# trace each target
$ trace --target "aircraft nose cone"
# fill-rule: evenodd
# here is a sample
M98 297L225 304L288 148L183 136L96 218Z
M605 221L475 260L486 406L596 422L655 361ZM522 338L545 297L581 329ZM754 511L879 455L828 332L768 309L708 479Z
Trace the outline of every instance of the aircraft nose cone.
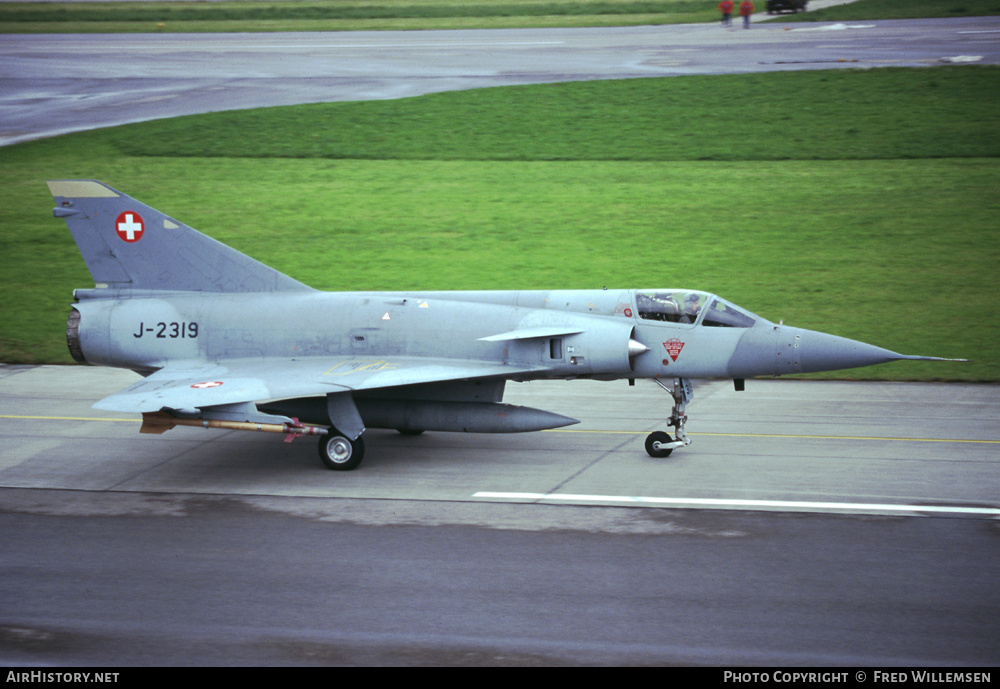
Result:
M862 367L905 358L905 356L889 350L862 342L820 332L807 330L799 330L798 363L800 372L814 372Z

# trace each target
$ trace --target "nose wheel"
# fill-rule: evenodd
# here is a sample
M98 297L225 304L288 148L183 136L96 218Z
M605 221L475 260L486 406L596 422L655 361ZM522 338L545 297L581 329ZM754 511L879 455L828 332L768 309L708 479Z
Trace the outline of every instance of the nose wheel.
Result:
M675 443L668 433L661 431L655 431L647 436L645 443L645 449L649 456L656 458L661 458L668 457L674 449Z
M669 434L663 431L655 431L647 436L645 446L648 455L655 458L663 458L669 456L675 448L688 445L692 442L687 436L684 429L687 419L684 406L693 398L693 387L688 379L674 378L672 388L668 387L660 379L653 379L660 387L672 395L674 404L667 425L675 428L675 437L671 438Z

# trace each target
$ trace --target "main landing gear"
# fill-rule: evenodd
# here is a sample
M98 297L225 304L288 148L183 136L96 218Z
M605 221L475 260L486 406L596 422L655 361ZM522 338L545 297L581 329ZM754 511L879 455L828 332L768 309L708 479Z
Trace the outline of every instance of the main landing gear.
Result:
M358 467L364 456L365 449L363 439L360 435L354 441L331 426L329 434L321 437L319 444L319 456L326 467L332 470L343 471L349 471Z
M673 388L668 387L660 379L652 379L662 388L672 395L674 403L667 425L675 428L675 440L665 431L656 431L648 435L645 442L645 449L651 457L661 458L669 456L675 448L688 445L692 442L683 430L687 419L684 406L693 398L693 387L688 379L677 378L673 379Z
M319 455L326 468L338 471L349 471L358 467L364 456L364 443L362 437L365 427L352 395L350 391L327 393L326 404L327 415L331 423L328 434L322 438L319 444Z

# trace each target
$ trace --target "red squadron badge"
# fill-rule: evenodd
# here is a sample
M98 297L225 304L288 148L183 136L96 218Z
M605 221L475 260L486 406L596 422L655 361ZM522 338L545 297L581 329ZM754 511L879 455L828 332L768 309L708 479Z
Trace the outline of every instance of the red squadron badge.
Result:
M662 344L673 361L676 361L683 348L685 343L676 338L672 338Z
M142 236L144 232L144 224L142 218L138 213L125 211L121 213L116 219L115 228L118 235L123 241L130 243L137 242Z

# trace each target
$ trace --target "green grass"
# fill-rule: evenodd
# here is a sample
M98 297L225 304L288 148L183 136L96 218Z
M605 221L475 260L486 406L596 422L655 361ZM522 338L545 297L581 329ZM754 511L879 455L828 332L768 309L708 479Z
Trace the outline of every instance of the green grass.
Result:
M462 92L390 102L344 103L207 115L78 134L5 148L0 153L0 263L5 277L0 299L0 361L69 362L62 334L71 290L93 284L62 222L51 218L45 178L98 178L315 287L326 289L505 289L685 286L715 291L770 319L859 339L909 353L973 358L974 364L901 363L859 370L865 378L998 380L1000 219L1000 126L997 119L1000 69L979 67L857 70L598 82Z
M1000 69L897 69L790 72L699 78L626 80L499 88L427 95L413 99L312 105L200 115L123 128L108 136L118 151L135 156L448 160L608 160L641 161L696 160L802 160L915 159L962 157L1000 157Z
M423 2L408 0L377 0L354 2L339 0L290 0L279 2L225 0L217 2L154 2L0 3L0 32L57 32L242 31L302 31L551 27L556 26L614 26L618 25L705 22L716 18L715 4L697 0L550 0L546 1L514 0L495 1L437 0Z
M814 10L810 9L805 13L787 15L773 21L809 21L814 22L901 19L916 18L936 18L990 16L1000 14L1000 0L861 0L857 2ZM766 3L762 0L761 10Z
M186 21L225 20L230 21L307 19L312 20L397 19L429 19L463 17L493 18L518 16L523 17L601 15L639 15L664 13L682 8L692 12L705 3L692 0L669 0L653 1L631 0L595 1L579 0L481 2L454 1L428 2L413 2L409 0L384 0L380 2L350 2L323 0L276 2L230 1L221 2L57 3L11 3L0 15L12 21L54 21L99 22L112 20L130 22L163 20Z

